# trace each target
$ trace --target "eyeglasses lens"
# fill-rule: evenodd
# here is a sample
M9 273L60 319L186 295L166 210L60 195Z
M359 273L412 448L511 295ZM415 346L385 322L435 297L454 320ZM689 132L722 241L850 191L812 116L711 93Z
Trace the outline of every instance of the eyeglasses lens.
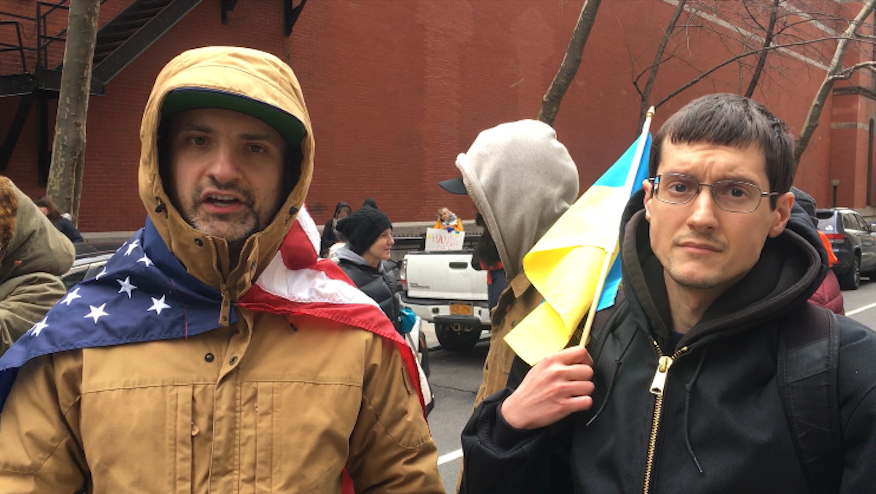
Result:
M686 204L694 199L702 186L711 188L712 195L719 208L729 212L751 212L757 208L762 194L759 188L752 184L736 181L719 181L714 184L701 184L693 177L680 174L663 174L659 178L656 196L659 200L673 204Z

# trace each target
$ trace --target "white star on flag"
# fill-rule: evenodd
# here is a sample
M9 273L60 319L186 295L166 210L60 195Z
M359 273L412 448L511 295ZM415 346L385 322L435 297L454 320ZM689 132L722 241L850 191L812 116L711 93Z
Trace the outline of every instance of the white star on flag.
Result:
M172 307L165 303L165 296L162 296L159 300L153 297L149 297L153 300L153 305L147 311L155 310L157 314L160 314L163 309L167 309Z
M36 323L30 330L31 335L35 337L35 336L39 336L40 332L45 328L49 326L46 324L47 318L46 316L44 319Z
M143 262L144 264L147 268L154 263L144 254L144 256L136 261L139 262Z
M131 292L137 288L136 286L130 283L130 277L126 277L126 280L115 280L122 286L117 293L123 293L121 292L127 293L128 297L131 298L132 294Z
M98 307L89 305L91 312L83 317L86 318L90 317L94 319L95 325L100 317L110 315L103 310L107 304L105 303Z
M106 267L104 267L100 273L95 276L95 280L97 280L99 279L107 273Z
M138 247L139 241L140 240L134 240L132 243L127 246L127 250L125 254L125 256L126 256L130 255L133 250L137 247Z
M74 301L76 299L81 298L81 297L78 293L80 289L81 288L77 287L75 289L69 292L65 298L59 303L63 303L65 304L69 307L70 303Z

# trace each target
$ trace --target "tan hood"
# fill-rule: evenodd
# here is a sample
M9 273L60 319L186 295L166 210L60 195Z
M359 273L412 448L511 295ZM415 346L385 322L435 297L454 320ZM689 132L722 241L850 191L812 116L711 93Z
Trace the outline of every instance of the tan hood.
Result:
M59 231L54 226L28 197L16 187L12 181L5 177L0 176L0 284L12 278L33 273L46 273L58 276L63 275L72 265L74 258L74 247L67 237Z
M234 302L242 296L277 251L297 212L302 206L312 177L314 142L311 124L298 80L288 65L272 55L246 48L208 47L185 52L168 63L158 76L145 109L140 134L142 147L139 174L140 195L149 216L170 250L192 275L220 290ZM214 90L238 95L267 104L293 115L304 124L307 133L301 144L303 155L300 179L269 226L246 241L236 267L231 271L226 240L203 234L189 225L170 201L159 173L157 133L161 120L160 112L164 99L169 92L182 88Z

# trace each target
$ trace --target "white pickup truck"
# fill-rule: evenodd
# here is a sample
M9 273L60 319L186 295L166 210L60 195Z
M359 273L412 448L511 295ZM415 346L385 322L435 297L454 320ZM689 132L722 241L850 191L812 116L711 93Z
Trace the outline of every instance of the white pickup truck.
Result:
M481 331L490 327L486 272L475 270L470 266L472 251L439 251L435 252L414 251L406 253L400 269L403 305L410 308L421 318L434 324L436 336L443 348L450 350L469 350L480 340Z

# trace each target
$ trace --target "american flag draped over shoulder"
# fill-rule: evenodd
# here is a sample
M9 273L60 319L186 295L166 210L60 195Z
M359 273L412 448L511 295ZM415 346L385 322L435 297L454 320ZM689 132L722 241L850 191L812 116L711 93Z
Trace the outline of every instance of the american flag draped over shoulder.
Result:
M318 258L320 236L315 224L306 209L302 208L279 250L252 287L238 302L241 308L290 316L302 315L325 319L370 331L393 342L401 354L407 371L417 391L424 414L426 409L420 386L416 361L412 351L374 300L362 293L342 270L333 261Z
M0 411L5 402L20 367L29 360L43 355L77 349L180 338L200 334L218 327L221 304L221 293L191 276L167 248L151 221L147 217L146 225L119 248L96 277L78 284L0 358ZM236 323L236 312L230 310L230 324Z
M0 358L0 412L20 367L29 360L43 355L70 350L179 338L196 335L220 327L221 292L191 276L167 248L151 221L147 218L146 225L118 250L98 276L78 284ZM345 273L331 261L317 258L319 234L306 209L302 209L273 260L237 305L247 309L284 315L306 315L330 320L370 331L392 341L398 348L423 405L414 354L375 302L358 290ZM236 312L232 306L229 317L231 325L236 322Z
M256 311L268 312L287 316L302 315L321 318L364 329L391 340L398 348L409 376L416 390L424 417L426 410L414 354L375 301L360 291L344 272L333 261L318 258L320 236L315 224L306 209L302 208L279 250L252 287L239 301L240 307ZM354 494L354 483L345 468L342 475L342 494Z

